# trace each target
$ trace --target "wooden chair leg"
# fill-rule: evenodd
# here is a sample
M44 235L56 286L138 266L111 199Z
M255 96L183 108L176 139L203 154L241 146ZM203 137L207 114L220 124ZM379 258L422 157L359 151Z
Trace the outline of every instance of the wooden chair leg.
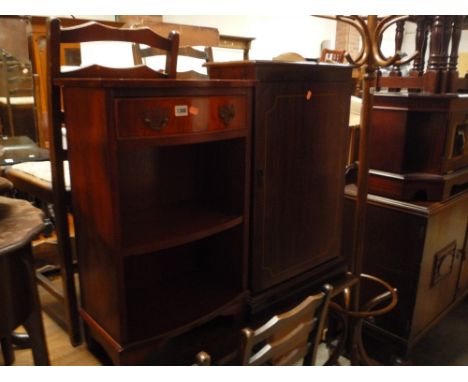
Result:
M58 249L60 265L60 270L63 290L65 314L67 322L70 341L73 346L77 346L82 343L81 324L78 308L78 301L74 276L73 253L71 240L69 234L69 230L68 217L66 213L61 213L56 207L55 211L56 217L56 226Z
M0 343L4 360L4 365L8 366L13 364L15 359L13 349L11 338L11 336L8 336L0 339Z
M81 324L78 309L78 304L76 292L76 288L74 278L73 264L71 259L64 259L60 270L63 290L65 314L67 319L68 330L71 344L74 346L78 346L82 343Z
M25 259L29 264L28 269L32 295L32 304L33 304L31 312L29 316L23 324L26 331L28 333L35 365L42 366L48 366L50 364L43 323L41 313L41 307L36 282L31 247L29 247L29 252Z
M24 326L29 336L34 361L35 365L40 366L46 366L50 365L49 357L48 352L42 320L40 310L34 310L25 322Z

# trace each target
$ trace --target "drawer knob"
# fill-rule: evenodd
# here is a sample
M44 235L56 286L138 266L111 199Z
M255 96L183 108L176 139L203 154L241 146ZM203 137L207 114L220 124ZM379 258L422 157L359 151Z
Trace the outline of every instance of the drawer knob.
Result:
M220 105L218 108L218 115L219 117L222 121L225 126L229 125L229 124L235 116L235 109L233 104L223 104L225 105Z
M145 111L143 118L145 125L151 129L156 131L160 131L164 129L167 125L169 121L169 111L164 108L157 108Z

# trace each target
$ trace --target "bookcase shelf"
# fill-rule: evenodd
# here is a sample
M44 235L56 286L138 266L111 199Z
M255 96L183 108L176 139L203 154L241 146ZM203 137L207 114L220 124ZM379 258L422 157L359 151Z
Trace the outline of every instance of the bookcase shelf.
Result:
M102 86L92 81L72 79L63 83L69 146L70 169L73 188L72 196L75 219L82 300L82 313L92 340L97 342L107 351L114 364L139 364L152 357L164 343L221 316L237 317L244 314L247 296L247 260L249 221L251 87L249 83L242 81L214 81L198 81L192 85L186 81L162 80L110 82ZM164 122L159 123L161 109Z
M126 298L128 340L142 340L149 335L153 336L164 335L171 331L182 333L215 316L234 300L246 293L238 276L242 271L242 264L236 256L242 249L242 227L237 227L219 234L171 248L141 255L125 258ZM146 316L143 324L141 316Z
M138 213L134 213L126 219L123 237L124 248L129 255L168 248L204 238L242 224L243 222L243 216L230 214L211 208L201 206L195 202L161 208L157 211L142 211ZM146 222L142 227L141 222Z

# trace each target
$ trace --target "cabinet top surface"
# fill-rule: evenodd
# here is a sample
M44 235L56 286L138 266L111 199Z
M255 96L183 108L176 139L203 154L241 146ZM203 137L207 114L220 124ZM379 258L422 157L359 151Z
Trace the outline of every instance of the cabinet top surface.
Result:
M372 194L368 194L368 203L381 206L392 207L395 209L404 211L407 213L411 212L415 215L425 216L423 217L434 215L443 210L459 203L463 201L465 206L468 201L468 192L461 192L451 197L443 202L438 201L434 202L424 201L403 201ZM357 189L355 185L347 185L345 188L345 196L348 198L355 199L357 194Z
M311 80L319 82L351 82L353 66L348 64L333 64L309 62L302 61L300 62L249 60L251 61L239 61L206 63L205 66L207 67L210 78L220 78L227 79L231 78L246 79L261 81L266 81L281 82Z
M0 196L0 256L12 253L19 248L28 244L38 233L42 231L44 226L43 221L43 215L42 211L30 205L30 203L23 200L9 198Z
M343 70L344 68L352 70L353 66L349 64L329 63L318 63L310 61L284 61L262 60L246 60L242 61L211 62L203 64L207 67L234 67L232 66L245 67L254 66L260 68L274 68L278 69L285 68L306 68L309 70L321 70L330 69Z
M421 100L446 100L457 99L468 102L468 94L447 93L443 94L439 94L420 92L398 92L380 91L374 93L374 97L379 98L399 99L404 100L414 99Z
M466 111L468 107L468 94L454 94L456 93L446 94L420 93L392 92L383 92L374 92L373 103L374 110L382 107L387 108L405 109L409 111L426 112L439 112L462 111Z
M244 88L253 86L253 82L249 80L200 80L196 79L192 80L162 79L132 78L62 78L53 80L55 85L72 87L127 88L173 88L182 89L186 88L197 89L222 88Z

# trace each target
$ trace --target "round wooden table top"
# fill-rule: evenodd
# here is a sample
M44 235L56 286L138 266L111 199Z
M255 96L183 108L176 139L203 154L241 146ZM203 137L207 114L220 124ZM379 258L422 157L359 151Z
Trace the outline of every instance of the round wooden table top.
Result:
M0 176L0 193L4 191L9 190L13 188L13 184L7 179Z
M28 202L24 200L9 198L0 196L0 256L15 250L29 243L36 235L42 231L44 227L43 216L43 212L39 209L33 206Z

